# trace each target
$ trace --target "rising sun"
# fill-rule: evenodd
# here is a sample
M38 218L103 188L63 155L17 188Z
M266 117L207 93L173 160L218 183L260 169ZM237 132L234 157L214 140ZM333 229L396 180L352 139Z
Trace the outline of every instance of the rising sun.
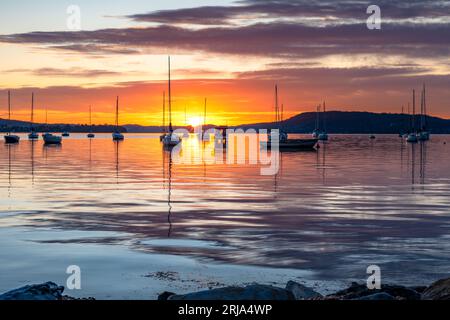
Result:
M193 127L197 127L203 124L203 119L200 117L192 117L188 118L188 124Z

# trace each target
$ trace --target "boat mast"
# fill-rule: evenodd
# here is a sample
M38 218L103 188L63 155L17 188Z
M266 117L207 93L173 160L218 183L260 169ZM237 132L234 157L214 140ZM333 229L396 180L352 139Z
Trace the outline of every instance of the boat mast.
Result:
M423 131L424 125L424 120L423 116L424 110L424 93L422 89L421 96L421 102L420 119L420 131Z
M326 134L327 129L326 116L326 105L324 100L323 105L323 109L324 115L323 119L324 127L324 131Z
M278 126L279 120L279 115L278 98L278 85L275 85L275 121Z
M173 132L172 121L172 110L171 91L171 64L170 55L168 58L168 89L169 99L168 97L169 103L169 132L171 133Z
M204 127L206 125L207 115L207 98L205 98L204 103L204 119L203 123Z
M8 118L10 122L11 119L11 101L10 92L8 89ZM9 123L8 128L10 128L11 123ZM8 133L9 135L9 132Z
M412 130L414 134L416 130L415 129L416 116L415 113L415 91L413 88L413 108L412 125Z
M34 92L32 92L31 107L31 131L34 132L34 126L33 128L34 118Z
M116 128L118 131L119 123L119 96L117 96L116 103L116 121L115 119L116 124Z
M319 103L316 108L316 130L319 131L320 131L320 117L321 107Z
M90 104L89 109L89 116L90 130L92 133L92 108Z
M34 122L34 93L32 93L31 109L31 124L35 123Z
M165 100L166 100L165 95L165 91L163 91L163 129L164 133L167 133L166 126L166 111L165 113L166 109Z
M428 124L427 121L427 112L426 95L426 87L424 83L423 85L423 101L424 117L424 127L426 131L427 129Z

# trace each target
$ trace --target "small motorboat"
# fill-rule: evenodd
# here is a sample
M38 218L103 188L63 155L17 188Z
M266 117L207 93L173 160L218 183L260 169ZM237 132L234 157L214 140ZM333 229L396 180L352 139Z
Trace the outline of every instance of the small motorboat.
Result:
M406 139L407 142L412 143L417 143L418 141L417 135L414 133L412 133L408 135Z
M369 139L371 140L375 140L376 138L376 136L374 135L370 135Z
M317 140L324 141L328 141L329 138L327 133L324 132L324 133L319 134L317 138L319 139Z
M114 132L112 135L113 140L116 141L120 141L125 139L124 135L119 132Z
M62 137L69 137L70 135L70 133L68 132L63 132L62 135Z
M13 135L9 134L4 136L5 142L5 143L10 144L19 143L20 139L20 137L16 135Z
M39 137L38 133L37 133L33 131L34 132L29 133L28 135L28 139L31 140L35 140L39 139Z
M48 145L58 145L62 143L62 138L61 136L57 136L49 133L47 133L43 135L43 139L45 144Z
M89 138L95 138L95 134L94 133L90 133L86 136Z
M430 136L429 132L423 131L418 134L418 140L421 141L426 141L430 140Z

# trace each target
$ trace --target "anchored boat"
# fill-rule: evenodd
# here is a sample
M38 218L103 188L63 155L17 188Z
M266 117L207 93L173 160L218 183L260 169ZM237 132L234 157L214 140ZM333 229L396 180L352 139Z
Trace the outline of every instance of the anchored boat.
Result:
M19 143L20 139L20 137L16 135L14 135L9 132L4 136L5 142L6 143L8 144ZM11 120L11 98L10 91L8 91L8 119Z
M278 146L280 151L287 150L314 150L319 140L318 138L310 139L289 139L288 134L281 129L281 125L280 123L283 117L280 113L278 101L278 84L275 87L275 122L277 125L279 132L279 137ZM268 149L272 149L273 144L271 135L269 135L267 141L260 142L261 147L265 147Z
M115 119L116 125L116 130L112 135L113 140L115 141L119 141L124 140L124 136L123 134L119 132L119 98L117 95L116 104L116 121Z
M47 145L58 145L62 143L62 138L61 136L57 136L50 133L45 133L43 136L44 143Z
M177 145L181 142L181 138L173 132L172 120L172 116L171 91L171 77L170 66L171 68L170 61L170 55L168 58L168 93L169 115L169 132L163 136L161 140L164 146L168 147L172 147Z
M415 90L413 90L413 111L411 119L411 129L412 127L411 133L409 133L406 139L407 142L410 143L416 143L418 142L418 138L417 136L415 122L416 122L415 107Z
M90 131L87 136L87 137L91 139L94 138L95 138L95 134L92 131L92 108L93 107L89 106L89 117L90 127Z
M34 93L32 93L31 111L31 131L28 135L29 140L37 140L39 137L38 133L36 133L33 126L34 122Z

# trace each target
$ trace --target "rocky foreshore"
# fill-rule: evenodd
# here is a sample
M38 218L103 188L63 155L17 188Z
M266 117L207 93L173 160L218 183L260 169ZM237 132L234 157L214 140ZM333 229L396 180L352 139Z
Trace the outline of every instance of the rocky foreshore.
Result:
M256 284L243 287L239 287L233 286L196 292L180 295L169 292L164 292L159 295L158 300L184 300L188 301L201 300L233 300L237 301L254 300L450 300L450 278L440 280L427 287L408 287L396 285L384 285L378 290L369 290L365 284L352 283L350 287L332 294L325 296L302 284L290 280L284 288L266 285ZM25 286L5 293L0 295L0 300L81 300L63 294L65 288L52 282L48 282L42 284ZM93 298L80 299L83 300L96 300Z

